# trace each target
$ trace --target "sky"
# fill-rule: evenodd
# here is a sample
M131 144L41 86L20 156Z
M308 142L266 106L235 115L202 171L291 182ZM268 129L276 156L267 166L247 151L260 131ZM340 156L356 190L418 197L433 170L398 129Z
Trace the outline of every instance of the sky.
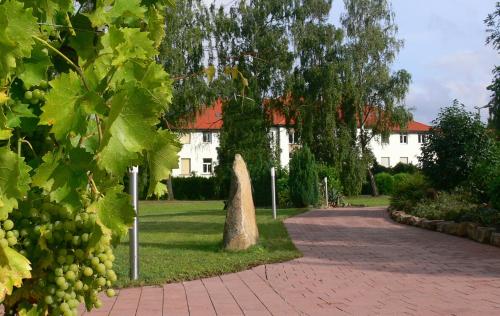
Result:
M440 108L452 104L453 100L457 99L466 105L467 109L477 112L473 107L487 105L489 98L489 91L485 88L490 84L492 77L492 70L495 64L500 64L500 55L490 46L485 45L485 40L487 36L484 20L488 14L494 11L496 0L392 0L396 23L399 29L399 37L404 40L405 46L400 52L394 65L393 70L406 69L412 76L412 81L406 101L406 105L413 109L414 120L429 124L436 116ZM331 16L331 21L338 26L339 17L343 9L343 0L334 0ZM484 121L487 116L487 109L482 109L481 114Z

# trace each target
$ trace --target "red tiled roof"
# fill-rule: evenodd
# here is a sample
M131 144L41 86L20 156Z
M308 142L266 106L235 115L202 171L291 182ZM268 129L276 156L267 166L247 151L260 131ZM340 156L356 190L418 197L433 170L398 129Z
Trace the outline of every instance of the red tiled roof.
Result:
M222 100L215 101L213 105L205 108L197 115L195 121L180 129L201 130L217 130L221 129L223 123L222 118ZM428 132L431 126L415 121L410 121L407 126L407 128L402 131L415 132ZM283 126L287 125L286 118L280 111L273 110L271 114L273 122L273 126ZM401 131L400 127L395 127L391 130L394 132L399 132ZM366 125L370 125L368 121ZM367 120L370 121L371 117Z

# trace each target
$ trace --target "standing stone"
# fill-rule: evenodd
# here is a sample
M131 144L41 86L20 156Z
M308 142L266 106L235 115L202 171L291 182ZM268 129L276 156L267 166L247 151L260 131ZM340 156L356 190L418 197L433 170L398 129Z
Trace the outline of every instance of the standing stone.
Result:
M259 234L256 222L255 209L252 196L252 191L250 177L245 163L241 155L236 154L233 165L232 175L229 198L227 205L227 212L223 238L224 248L228 250L243 250L257 243Z

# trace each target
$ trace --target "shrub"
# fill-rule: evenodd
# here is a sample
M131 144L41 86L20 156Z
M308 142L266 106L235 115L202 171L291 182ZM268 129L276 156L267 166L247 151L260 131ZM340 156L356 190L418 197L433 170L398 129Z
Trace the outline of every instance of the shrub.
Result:
M318 201L318 177L314 157L308 147L305 146L295 151L289 164L289 188L291 201L295 207L302 207L316 204Z
M328 195L330 199L334 197L343 192L343 188L341 183L340 176L338 171L335 167L322 164L317 164L317 171L319 180L321 183L322 190L322 194L320 195L320 199L322 203L327 201L324 201L324 179L326 176L328 183Z
M490 184L489 193L491 204L496 210L500 211L500 176L497 176Z
M285 169L278 168L276 174L276 195L277 203L280 208L284 208L288 207L292 205L290 197L289 184L288 186L289 176L288 171Z
M411 179L412 175L407 173L398 173L394 175L393 174L394 184L394 189L402 185Z
M484 125L476 115L465 110L464 106L455 101L453 106L442 109L430 130L428 140L422 146L422 154L419 158L424 173L437 189L449 190L459 186L470 187L471 181L475 172L474 171L482 162L491 160L494 153L494 143L488 131Z
M420 172L419 171L418 167L412 164L407 164L399 162L399 163L394 166L391 170L391 173L394 174L403 173L414 174L418 172Z
M193 176L194 177L180 177L172 178L172 184L175 198L179 200L215 200L221 198L217 189L217 182L215 177L211 177L209 178Z
M460 221L464 214L472 212L478 208L478 205L474 201L470 193L463 191L458 191L458 190L451 193L445 192L439 192L435 199L424 199L417 203L410 213L416 216L432 220L437 220Z
M393 193L394 185L394 180L393 176L388 173L384 172L375 175L375 180L380 194L382 194L389 195Z
M396 187L394 187L393 194L390 201L391 208L408 212L412 210L415 205L422 200L427 197L431 197L434 195L434 191L430 187L427 180L425 178L421 173L417 173L409 176L407 180Z

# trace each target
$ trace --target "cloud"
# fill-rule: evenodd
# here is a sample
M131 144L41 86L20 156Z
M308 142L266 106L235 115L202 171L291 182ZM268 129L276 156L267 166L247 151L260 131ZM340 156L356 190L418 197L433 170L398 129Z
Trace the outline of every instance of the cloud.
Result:
M427 71L423 72L419 72L419 76L415 78L411 86L406 102L409 106L415 108L414 115L416 119L428 123L435 118L440 108L451 104L454 98L465 104L468 110L475 111L474 106L483 106L488 102L490 92L485 88L490 84L492 77L492 61L498 60L498 54L492 50L484 48L474 51L464 51L453 53L439 57L429 63L423 65ZM486 119L486 112L482 112L483 119Z

